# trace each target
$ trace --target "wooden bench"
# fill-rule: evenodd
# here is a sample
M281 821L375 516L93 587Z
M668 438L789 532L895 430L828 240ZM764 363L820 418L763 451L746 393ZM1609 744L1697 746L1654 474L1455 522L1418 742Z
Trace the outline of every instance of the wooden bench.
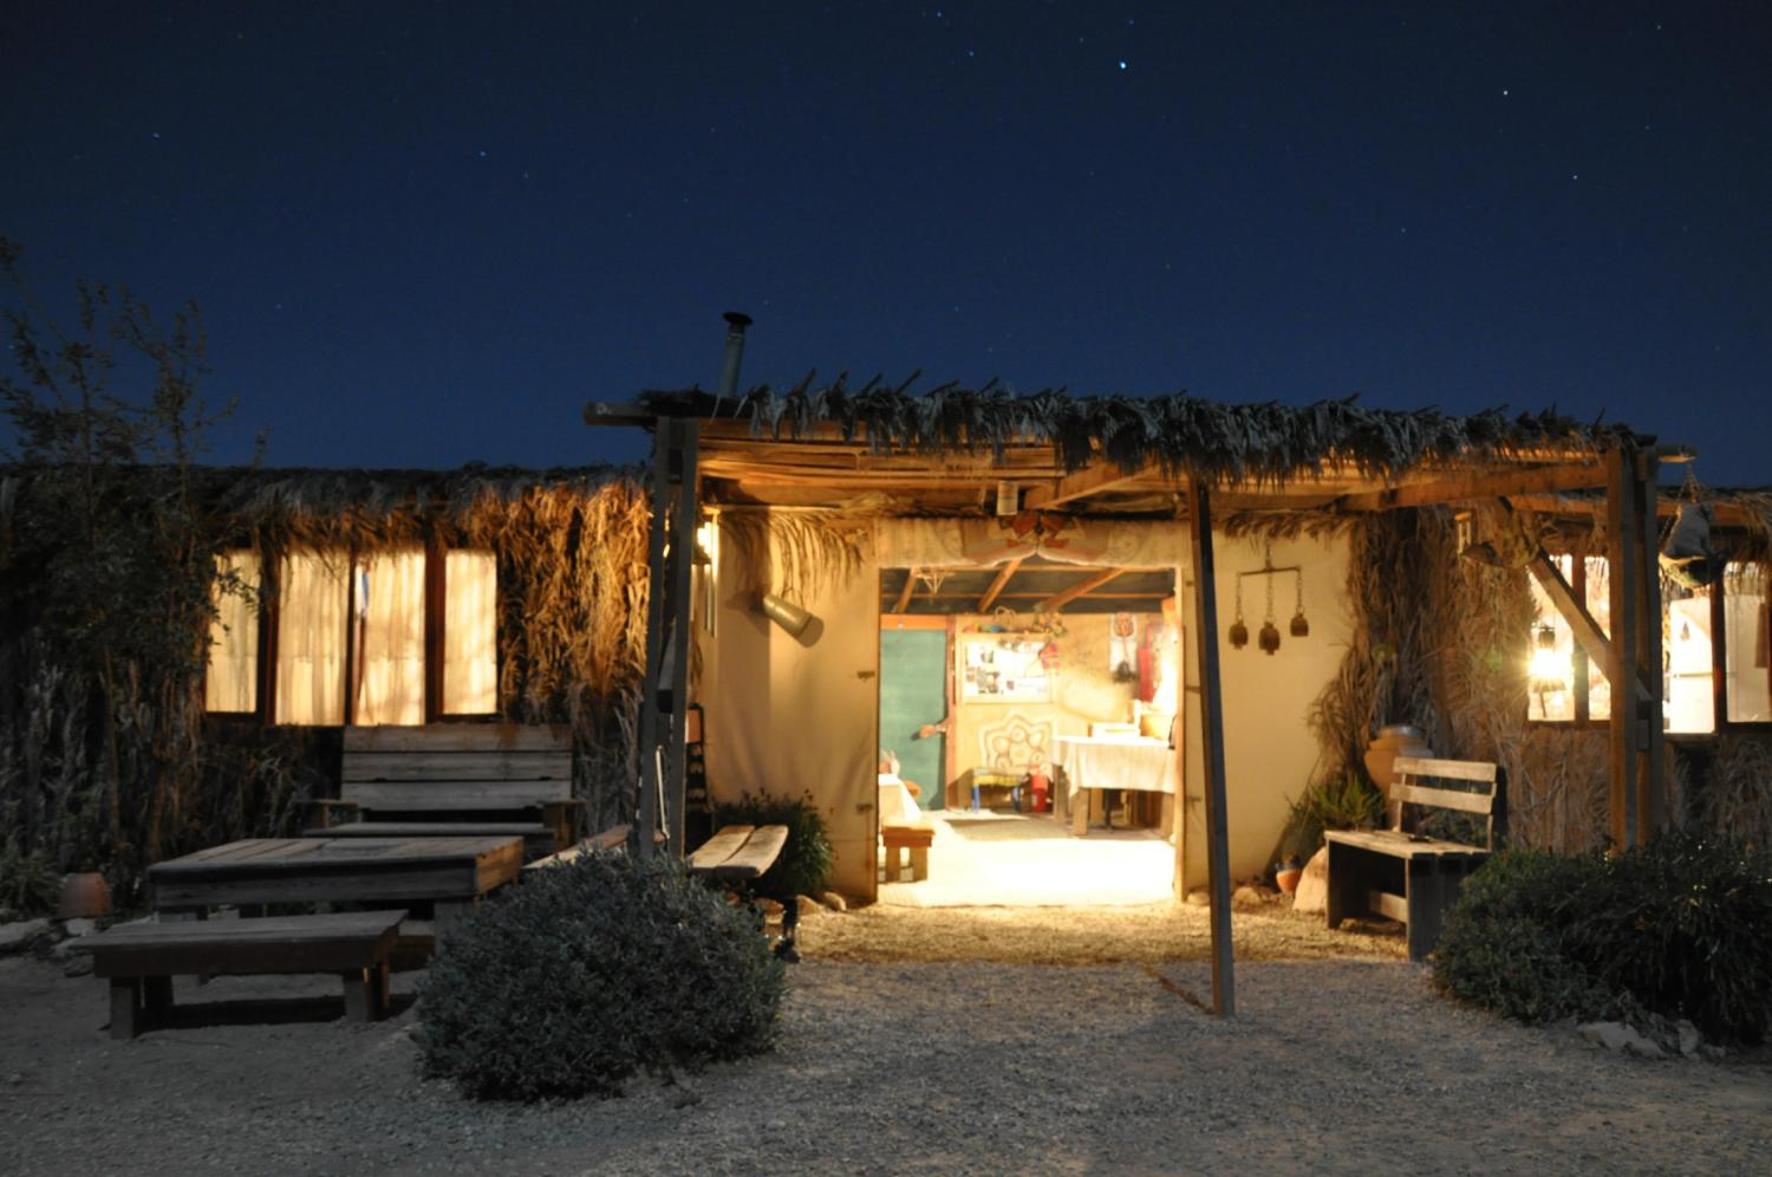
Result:
M569 865L585 855L600 851L615 850L625 847L630 833L630 825L622 824L585 838L565 849L527 863L522 869L526 872L549 867Z
M717 830L711 838L689 856L688 866L691 873L713 885L727 888L755 906L755 887L762 877L779 858L786 844L789 829L783 825L752 826L746 825L728 825ZM795 939L798 915L798 896L788 896L783 905L781 937L775 948L777 955L791 962L799 959Z
M479 724L441 724L422 727L346 727L339 800L316 802L318 821L306 834L329 837L414 837L476 835L523 837L525 860L540 858L571 846L576 836L578 802L572 796L572 741L569 727Z
M933 842L934 829L930 824L911 824L881 825L881 839L884 850L885 882L899 882L903 867L903 852L908 851L913 881L923 881L929 877L929 848Z
M1445 915L1455 901L1464 879L1492 854L1498 831L1505 831L1505 776L1495 763L1400 757L1394 763L1389 799L1391 829L1379 831L1328 831L1327 924L1334 929L1343 919L1373 913L1401 921L1407 926L1409 959L1420 962L1434 949L1442 930ZM1435 809L1473 815L1483 820L1483 846L1435 838L1416 832L1406 820L1410 809ZM1460 782L1473 788L1446 788L1420 784L1422 780Z
M342 977L347 1017L358 1022L378 1019L387 1013L388 967L405 911L373 911L336 914L126 925L74 941L71 950L92 955L95 975L110 980L112 1038L134 1038L147 1019L164 1019L171 1009L173 975L219 975L333 973Z

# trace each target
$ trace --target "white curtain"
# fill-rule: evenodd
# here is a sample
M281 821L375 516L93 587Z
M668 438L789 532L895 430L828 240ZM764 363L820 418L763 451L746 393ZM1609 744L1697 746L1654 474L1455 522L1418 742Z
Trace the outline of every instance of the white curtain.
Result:
M256 708L259 634L259 602L256 594L260 586L261 564L257 553L242 550L215 557L218 578L232 573L238 582L253 591L251 596L222 591L219 578L214 597L217 613L210 625L209 661L205 678L205 708L212 712L251 712Z
M453 550L446 553L443 690L443 713L453 715L489 714L497 711L496 612L496 560L492 552Z
M425 583L425 558L423 549L414 548L373 555L358 565L353 576L353 620L357 627L355 690L353 720L356 725L420 725L424 723Z
M279 577L275 723L337 725L344 721L344 670L346 642L348 556L343 552L290 551L280 562Z

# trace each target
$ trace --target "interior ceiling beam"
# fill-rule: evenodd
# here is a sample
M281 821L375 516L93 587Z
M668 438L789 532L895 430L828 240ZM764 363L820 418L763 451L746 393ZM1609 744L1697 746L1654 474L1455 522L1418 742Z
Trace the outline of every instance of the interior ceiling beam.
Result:
M904 583L897 596L894 607L891 611L895 613L900 613L904 612L910 600L917 578L915 569L907 569Z
M1047 612L1055 611L1071 601L1088 594L1117 578L1129 570L1122 568L1111 568L1098 573L1047 598L1041 606L1041 610Z
M1022 505L1027 509L1047 509L1122 487L1158 473L1149 466L1130 472L1103 462L1063 475L1050 485L1036 485L1027 489Z
M1011 560L1001 568L977 604L977 612L981 614L989 612L992 606L1023 562L1023 558L1018 557Z

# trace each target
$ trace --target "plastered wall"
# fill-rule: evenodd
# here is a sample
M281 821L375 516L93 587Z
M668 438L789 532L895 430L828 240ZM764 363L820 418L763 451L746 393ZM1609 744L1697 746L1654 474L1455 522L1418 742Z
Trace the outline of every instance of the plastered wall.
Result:
M709 783L716 800L736 799L743 791L812 797L825 818L837 856L831 886L852 897L873 897L877 883L873 818L878 714L878 570L870 556L854 577L799 602L814 614L814 624L798 639L764 617L756 608L757 591L738 544L721 542L715 635L697 629L701 667L698 696L705 709Z

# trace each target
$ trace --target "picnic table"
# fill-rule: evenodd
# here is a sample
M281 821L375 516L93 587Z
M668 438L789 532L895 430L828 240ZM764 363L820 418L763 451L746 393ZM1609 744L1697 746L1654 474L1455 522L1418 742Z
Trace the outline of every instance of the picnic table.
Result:
M319 902L346 902L389 906L431 902L439 925L466 913L482 895L517 878L522 866L523 838L516 836L436 837L263 838L235 841L151 866L147 871L158 911L203 911L222 904L249 905Z

